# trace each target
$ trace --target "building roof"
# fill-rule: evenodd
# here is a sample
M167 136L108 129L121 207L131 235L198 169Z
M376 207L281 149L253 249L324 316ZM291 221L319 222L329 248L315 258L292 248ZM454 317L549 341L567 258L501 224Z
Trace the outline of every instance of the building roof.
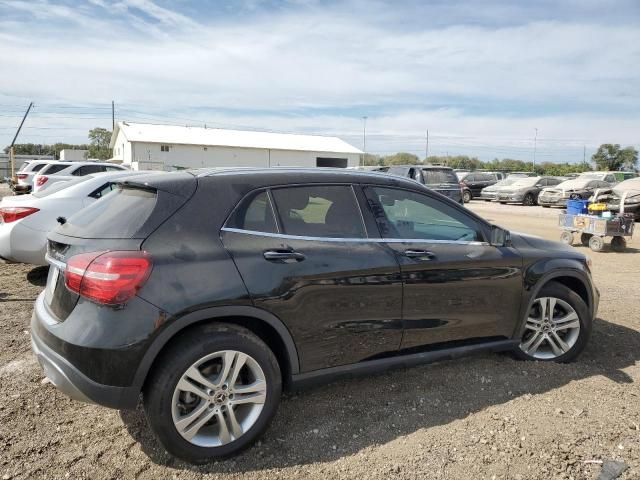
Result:
M141 142L171 144L249 148L337 153L363 154L363 152L337 137L292 134L197 127L137 123L126 122L118 122L112 136L110 147L113 148L120 130L129 142Z

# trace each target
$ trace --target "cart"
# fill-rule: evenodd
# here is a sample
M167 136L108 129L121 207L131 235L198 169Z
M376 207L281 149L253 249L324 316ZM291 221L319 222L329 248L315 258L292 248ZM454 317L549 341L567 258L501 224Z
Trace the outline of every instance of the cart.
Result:
M580 240L582 245L590 247L595 252L603 250L605 237L612 237L610 244L612 249L617 252L625 251L626 245L626 241L625 237L631 237L634 229L634 218L632 214L622 214L611 218L607 218L595 215L561 213L559 216L559 227L563 230L560 237L560 241L568 245L573 245L574 233L580 233Z

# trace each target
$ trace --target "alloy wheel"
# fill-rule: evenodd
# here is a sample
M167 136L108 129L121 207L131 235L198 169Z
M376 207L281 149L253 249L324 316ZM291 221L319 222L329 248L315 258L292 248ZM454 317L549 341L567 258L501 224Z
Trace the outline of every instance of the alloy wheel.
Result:
M525 331L519 348L526 354L534 358L542 360L551 360L566 354L577 342L580 332L580 321L577 313L566 301L552 297L542 297L535 300L530 311L526 322Z
M224 445L236 440L249 430L259 418L265 403L267 391L267 385L264 372L255 359L244 353L232 350L223 350L203 357L186 370L176 385L172 400L172 416L174 425L179 434L190 443L203 447L214 447Z

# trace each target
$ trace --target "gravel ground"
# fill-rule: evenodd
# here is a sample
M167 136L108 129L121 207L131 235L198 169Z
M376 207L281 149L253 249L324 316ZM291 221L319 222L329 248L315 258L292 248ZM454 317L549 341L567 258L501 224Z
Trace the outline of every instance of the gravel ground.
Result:
M637 362L640 357L640 241L635 239L626 253L595 252L579 247L593 259L594 277L603 297L590 344L578 361L568 366L515 361L509 355L484 355L337 383L285 396L274 423L260 443L234 459L196 467L170 459L157 445L144 423L141 411L120 412L68 400L46 381L29 350L29 322L33 299L43 287L43 270L23 265L0 265L0 478L14 478L221 478L310 478L505 479L596 478L601 470L600 460L623 460L629 467L620 478L640 479L640 369ZM560 235L554 224L558 211L472 202L469 208L507 228L555 239Z

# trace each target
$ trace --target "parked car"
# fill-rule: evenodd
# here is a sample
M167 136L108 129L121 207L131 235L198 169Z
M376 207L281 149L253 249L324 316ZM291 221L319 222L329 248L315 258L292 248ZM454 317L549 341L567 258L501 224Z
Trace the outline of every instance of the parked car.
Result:
M640 178L631 178L620 183L613 187L612 193L609 197L607 203L607 208L613 212L617 213L620 209L620 203L624 195L624 212L635 214L635 221L640 221Z
M560 207L566 207L567 200L572 199L587 199L592 196L596 189L610 189L612 185L602 180L592 179L588 176L581 176L575 179L571 179L563 182L553 187L544 188L540 193L538 197L538 204L544 207L549 207L553 206Z
M102 162L55 162L57 163L46 166L34 177L33 183L33 191L35 192L43 190L58 182L70 180L77 177L96 173L129 170L125 167L117 164Z
M58 163L54 160L33 160L29 161L25 161L22 165L20 169L16 174L17 183L11 185L15 194L27 194L31 192L33 187L33 180L35 175L43 168L53 163Z
M141 392L147 420L160 442L171 454L191 462L202 462L241 451L260 436L275 413L283 386L296 388L332 379L445 359L472 352L507 350L522 359L563 362L574 360L587 343L599 300L585 255L563 244L510 232L489 223L457 203L416 182L396 176L344 170L290 168L145 175L126 180L119 189L76 214L50 234L48 257L51 266L46 288L36 301L31 327L32 348L47 375L60 390L75 399L121 409L136 408Z
M593 171L589 172L581 172L577 178L583 179L587 179L598 180L606 182L611 185L618 183L618 180L614 172L604 171Z
M454 170L448 167L440 166L426 166L409 165L405 166L389 166L388 174L402 177L409 178L459 203L463 203L463 199L462 186L459 182Z
M495 200L502 204L511 203L519 203L528 206L532 206L537 205L538 197L542 189L546 187L556 186L565 180L557 177L526 177L524 178L517 178L515 182L507 186L502 187L497 190Z
M498 180L495 174L482 172L468 172L470 173L460 175L460 182L465 188L463 195L464 202L467 203L472 199L480 196L483 189L489 186L496 184Z
M4 197L0 203L0 258L6 261L28 263L36 265L47 265L45 258L47 242L47 233L58 225L57 218L65 219L87 206L111 191L116 180L146 172L133 172L128 170L76 177L72 180L57 183L45 190L17 197Z
M482 189L480 193L476 198L480 200L490 201L495 200L498 189L499 191L502 187L506 187L518 181L520 179L517 177L513 177L509 176L509 177L494 184L489 186Z

